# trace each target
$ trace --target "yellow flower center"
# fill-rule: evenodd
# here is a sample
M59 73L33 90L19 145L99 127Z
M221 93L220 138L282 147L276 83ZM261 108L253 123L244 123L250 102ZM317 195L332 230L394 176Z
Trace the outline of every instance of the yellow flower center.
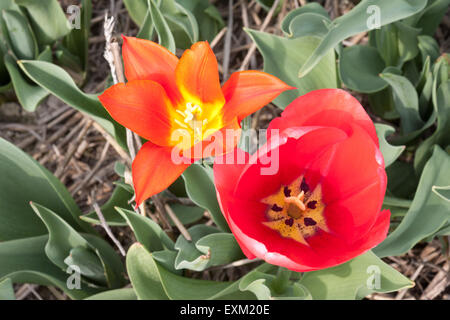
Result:
M193 139L195 144L203 139L204 133L204 127L208 122L208 118L202 118L203 109L200 105L189 102L185 104L185 109L186 110L182 111L178 109L175 111L180 114L183 118L183 122L177 119L174 119L175 123L177 123L181 128L188 129L192 129L194 135Z
M264 225L279 232L281 236L293 239L305 245L309 246L307 238L315 234L319 228L328 233L328 228L323 213L325 206L322 200L322 192L319 184L314 190L311 190L303 177L301 177L288 186L282 186L278 192L263 199L262 202L268 205L268 209L266 215L268 221L263 222Z

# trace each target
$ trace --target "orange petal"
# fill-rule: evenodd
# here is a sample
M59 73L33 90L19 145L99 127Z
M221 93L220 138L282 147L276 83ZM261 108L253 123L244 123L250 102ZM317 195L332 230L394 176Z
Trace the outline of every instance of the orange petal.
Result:
M217 60L212 50L207 42L197 42L189 49L185 50L176 68L176 83L184 99L189 102L201 105L205 105L212 104L220 109L223 105L225 101L220 85ZM208 112L212 111L210 105L205 108Z
M170 135L172 124L172 117L171 113L173 107L162 86L154 81L146 80L134 80L126 84L120 83L108 88L103 94L98 97L100 101L114 119L119 123L135 132L142 137L156 144L164 146L170 145Z
M177 164L172 159L172 152L173 148L167 147L162 147L147 141L139 151L132 165L132 173L134 186L136 194L136 202L138 206L144 201L150 197L164 190L172 184L183 172L190 164Z
M263 107L277 97L281 93L286 90L295 89L295 88L288 85L276 77L273 76L264 72L256 71L242 71L233 73L223 87L222 90L226 100L226 104L224 108L225 119L237 117L239 121Z
M161 84L173 102L179 101L180 95L175 83L175 70L178 63L178 58L165 48L154 42L136 38L123 36L123 46L122 51L124 62L125 74L128 81L137 80L152 80Z

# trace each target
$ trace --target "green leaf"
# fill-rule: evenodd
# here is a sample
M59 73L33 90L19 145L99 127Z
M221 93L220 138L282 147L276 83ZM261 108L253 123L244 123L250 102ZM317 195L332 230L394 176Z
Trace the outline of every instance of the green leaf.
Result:
M43 88L31 83L29 79L28 80L22 71L19 68L15 60L8 54L6 54L4 60L5 65L9 73L12 83L13 87L19 102L25 110L30 112L34 112L40 103L48 96L49 92Z
M144 23L148 9L147 0L123 0L125 6L131 18L138 26L142 26Z
M6 278L10 278L13 283L32 283L49 286L55 286L61 289L70 297L74 299L82 299L92 295L98 293L100 289L92 288L81 281L81 289L68 289L67 282L71 275L63 272L60 268L51 263L45 254L45 246L48 240L48 235L34 237L17 240L8 241L0 243L0 281Z
M312 2L305 5L295 9L289 12L282 21L281 28L284 33L288 38L294 36L294 32L296 28L292 28L291 25L292 21L297 19L300 20L298 17L305 15L303 14L312 13L320 15L325 19L329 20L328 12L319 4L315 2Z
M92 12L92 0L81 0L81 4L80 29L72 28L69 34L64 38L63 43L66 48L73 54L79 58L81 62L81 66L82 70L87 71L88 57L89 37L91 24Z
M60 217L77 230L82 231L93 232L92 228L77 218L81 213L79 209L64 185L42 166L22 151L7 141L0 138L0 178L0 241L4 241L42 235L47 233L45 226L29 206L30 201L38 201L43 205L59 213Z
M371 109L375 114L385 119L390 120L394 120L399 118L399 115L395 108L393 97L392 89L389 85L388 87L378 92L373 93L369 95L369 101Z
M126 220L117 212L116 207L125 208L131 208L131 204L127 204L132 197L132 194L126 189L121 186L117 186L114 190L109 200L100 208L103 215L105 219L107 224L111 226L126 226L127 224ZM80 219L89 223L100 225L101 223L97 214L95 211L94 211L80 217Z
M80 273L87 278L93 281L102 285L106 285L106 279L104 273L102 264L100 260L92 250L80 246L74 248L70 250L70 254L64 261L65 265L72 266L74 265L80 268Z
M206 168L198 164L194 163L185 170L182 175L185 182L186 191L190 199L197 205L209 211L215 223L222 231L229 232L229 227L222 213L219 205L212 176L208 173Z
M216 266L230 263L237 260L245 258L233 234L229 233L214 233L205 236L198 240L195 245L199 251L200 251L208 257L209 255L209 266Z
M390 292L411 287L415 284L400 273L385 263L370 251L338 266L317 271L307 272L299 282L308 289L314 299L323 300L352 300L366 296L373 292Z
M376 123L375 126L377 133L379 141L381 151L384 157L385 167L387 167L393 163L400 155L405 149L405 146L392 146L386 139L389 134L395 133L395 129L391 126L379 123Z
M163 46L173 53L176 51L176 47L175 40L169 27L163 15L159 9L155 4L154 0L147 0L150 11L151 17L152 20L159 39L159 44Z
M154 260L153 256L139 243L135 243L129 250L127 256L127 268L130 279L134 289L139 299L143 300L150 299L197 300L226 298L233 294L233 299L246 298L250 297L248 293L240 292L236 283L230 282L222 282L201 280L190 278L182 277L169 272Z
M408 79L402 76L387 72L383 72L381 76L392 88L394 92L394 100L397 111L400 115L403 132L406 134L410 133L423 127L424 123L419 114L419 105L417 93L414 87Z
M305 63L308 56L312 53L319 43L320 39L316 37L301 37L293 39L287 39L261 32L252 30L246 30L256 44L264 59L264 71L276 76L288 84L297 88L297 90L290 90L281 94L274 102L279 107L283 109L298 96L320 88L337 88L337 81L335 55L334 50L329 50L317 66L305 77L300 80L297 76L297 71L299 67Z
M343 50L339 60L339 67L340 77L343 83L350 89L358 92L371 93L380 91L388 86L388 83L378 76L385 69L385 65L378 52L375 48L363 45L355 45L353 46L347 47Z
M12 50L18 59L34 59L38 53L38 49L37 45L36 40L30 27L26 19L21 13L14 10L2 10L3 22L4 20L7 35L5 34Z
M218 9L207 0L176 0L177 3L193 14L196 20L199 27L199 40L205 40L211 42L219 31L221 29L224 27L224 23Z
M56 0L42 0L38 1L30 0L15 0L15 3L21 6L25 7L30 17L33 30L35 30L36 36L40 45L47 45L52 43L68 34L70 30L66 17L58 1Z
M433 1L429 1L426 9L421 12L421 16L418 22L417 21L417 26L422 29L422 33L430 36L434 35L435 32L447 10L450 4L450 0L435 0Z
M85 94L76 86L73 80L66 71L60 67L50 63L41 61L19 61L19 65L26 74L35 82L69 105L90 116L102 126L126 151L127 151L125 133L125 129L111 118L111 117L103 107L95 95Z
M36 214L43 220L48 230L49 236L48 242L45 247L45 253L52 262L63 270L67 269L67 262L72 262L73 259L65 259L72 254L74 249L85 248L84 257L86 258L86 250L92 253L89 260L91 264L102 265L102 269L96 268L96 270L102 270L103 277L106 278L106 282L100 284L113 288L119 287L123 285L122 268L122 264L116 252L101 238L87 235L82 236L72 228L63 220L50 210L33 202L31 205ZM102 278L102 274L96 274L94 277L89 274L93 269L92 267L88 268L85 264L80 272L87 277L93 278L97 280ZM94 254L98 259L92 258L92 254ZM83 274L83 271L89 271L88 274ZM88 263L88 261L83 261L84 264ZM77 252L79 257L80 252Z
M445 225L450 217L450 203L437 195L432 190L433 186L442 186L447 184L450 179L450 156L443 151L436 145L432 156L425 166L420 179L416 194L410 208L399 225L374 251L378 256L382 257L403 254L411 248L418 242L425 238L429 237L436 233L439 229Z
M322 15L322 14L312 12L308 13L304 13L296 17L290 22L289 29L289 34L286 36L290 38L295 38L305 36L316 36L322 38L328 33L328 26L331 22L329 18Z
M192 241L189 241L182 235L179 236L175 244L175 248L178 252L175 262L175 269L187 269L197 271L201 271L205 269L209 266L210 260L210 255L208 255L208 247L205 253L198 249L196 245L197 241L198 241L205 236L220 232L218 229L207 225L200 224L192 227L187 230L192 238Z
M135 212L128 210L120 208L115 209L121 214L128 224L132 229L136 238L145 248L151 252L165 249L174 250L174 243L161 228L157 223L146 217L140 215Z
M86 300L122 300L120 301L127 300L137 300L137 298L136 294L132 288L125 288L121 289L118 289L106 291L95 295L93 295L85 299Z
M7 278L7 279L0 281L0 301L5 300L14 300L16 299L15 296L11 280Z
M414 166L417 172L421 172L426 162L430 158L432 151L432 147L436 144L444 147L450 144L450 79L444 83L442 83L437 92L436 101L437 124L435 132L420 145L416 152L414 160Z
M402 161L396 161L386 168L388 180L387 188L391 195L401 198L405 198L407 199L411 198L416 190L418 182L413 165Z
M450 201L450 186L433 186L432 189L432 191L446 201Z
M304 77L310 72L331 49L335 48L340 42L356 34L370 30L370 19L375 18L373 11L369 10L369 6L374 6L379 9L379 22L381 26L406 18L420 11L426 6L427 0L399 0L395 1L389 0L364 0L346 14L334 20L328 33L323 39L320 44L302 65L298 73L298 77Z
M177 217L183 225L190 224L195 222L202 218L204 214L205 209L195 206L186 206L179 204L173 204L169 207L171 207ZM176 225L175 224L169 216L168 219L172 226Z

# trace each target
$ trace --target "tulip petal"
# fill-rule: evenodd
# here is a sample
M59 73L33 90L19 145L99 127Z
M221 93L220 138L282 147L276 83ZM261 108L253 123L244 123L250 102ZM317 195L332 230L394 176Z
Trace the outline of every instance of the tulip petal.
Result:
M168 50L155 42L136 38L123 36L124 41L122 51L124 62L125 74L128 81L137 80L152 80L158 82L164 88L174 104L180 101L180 95L176 86L175 77L175 70L178 63L178 58Z
M185 101L202 106L207 118L212 119L215 115L219 113L225 101L221 88L218 71L218 66L216 58L212 50L207 42L197 42L189 49L185 50L176 68L175 75L177 85Z
M191 163L184 164L186 163L176 164L172 158L172 152L173 148L165 147L161 147L150 142L146 142L139 151L132 165L132 173L134 186L136 194L136 202L138 206L145 200L154 195L164 190L172 184L184 171Z
M364 129L378 147L378 140L373 122L359 102L351 95L345 91L340 89L320 89L308 93L295 99L283 112L281 117L273 120L268 129L277 128L282 130L286 128L302 126L323 126L340 128L347 131L351 123L355 123Z
M276 77L264 72L256 71L240 71L232 74L222 88L226 103L224 107L224 117L227 118L237 117L239 122L244 118L265 106L279 95L283 91L295 88L288 85Z
M131 81L126 84L120 83L109 88L98 98L110 114L114 120L133 131L142 137L164 147L172 144L170 138L173 118L176 116L170 101L161 85L153 81L147 80L136 80Z

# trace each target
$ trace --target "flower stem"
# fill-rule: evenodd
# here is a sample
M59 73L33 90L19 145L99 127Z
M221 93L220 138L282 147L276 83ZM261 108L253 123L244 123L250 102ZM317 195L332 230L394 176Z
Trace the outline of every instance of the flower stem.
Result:
M272 283L272 287L275 292L280 294L284 292L287 288L289 284L289 280L291 275L291 271L286 268L282 267L279 267L278 269L276 278L274 279Z

